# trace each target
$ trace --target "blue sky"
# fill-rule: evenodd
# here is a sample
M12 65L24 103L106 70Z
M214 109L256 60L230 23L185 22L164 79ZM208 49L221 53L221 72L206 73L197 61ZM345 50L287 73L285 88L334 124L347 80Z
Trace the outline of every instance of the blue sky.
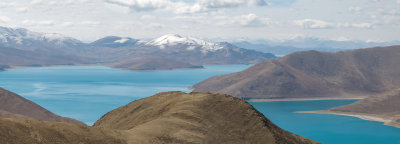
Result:
M139 39L146 39L158 37L169 33L194 36L200 38L231 41L265 39L279 41L298 38L305 38L309 37L329 40L346 41L357 40L378 42L398 40L400 36L400 0L62 0L1 0L0 5L0 25L10 27L21 27L40 32L53 33L59 33L88 42L109 35L126 36Z

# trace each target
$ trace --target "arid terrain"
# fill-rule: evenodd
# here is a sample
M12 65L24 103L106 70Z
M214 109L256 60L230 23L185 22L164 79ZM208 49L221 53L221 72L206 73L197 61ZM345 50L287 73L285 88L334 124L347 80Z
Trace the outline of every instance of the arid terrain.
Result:
M326 98L332 97L337 98L343 98L360 97L372 95L394 89L400 87L400 46L391 46L387 47L380 47L352 50L333 53L312 51L297 52L275 60L269 60L255 65L243 71L231 74L220 76L216 76L201 82L191 87L197 92L207 92L228 94L237 97L249 99L274 99L301 98L305 99Z
M82 122L72 119L64 117L59 116L34 103L16 94L1 88L0 89L0 117L11 118L22 118L43 121L65 122L72 123L80 124L84 125Z
M30 118L26 119L26 115L19 115L7 118L0 118L0 143L10 143L17 144L30 143L34 144L51 143L89 143L98 144L102 143L106 144L115 143L239 143L257 143L280 144L284 143L289 144L308 144L317 142L308 139L291 133L284 130L275 125L245 101L239 99L228 95L201 93L165 92L146 98L132 102L125 106L116 109L108 113L98 120L93 126L89 126L78 124L59 122L49 122L39 118L32 119ZM0 94L1 102L11 98L6 99L3 97L19 97L12 93L4 90ZM0 111L1 117L12 112L5 112L5 115ZM24 110L28 113L30 110Z
M323 113L343 115L359 117L359 118L368 120L385 122L384 123L387 125L395 126L400 128L400 89L390 91L379 94L363 99L351 104L339 107L332 108L327 110L319 111L314 112L316 113Z

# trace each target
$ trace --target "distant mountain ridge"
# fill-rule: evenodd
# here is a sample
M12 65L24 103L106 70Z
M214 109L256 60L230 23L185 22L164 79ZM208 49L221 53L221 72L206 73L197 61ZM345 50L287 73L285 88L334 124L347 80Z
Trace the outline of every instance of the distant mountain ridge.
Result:
M367 96L375 94L400 87L400 46L391 46L389 47L381 47L362 49L332 53L312 51L297 52L278 59L266 61L255 65L243 71L231 74L220 76L216 76L201 82L193 86L195 92L203 92L222 93L244 98L268 99L287 98L314 98Z
M259 44L249 42L245 41L241 41L243 42L234 42L233 44L238 46L238 47L251 49L263 52L268 52L280 57L283 56L287 55L291 53L302 51L312 50L316 50L324 52L334 52L346 50L351 49L351 48L346 47L340 48L320 47L313 47L303 48L297 47L294 45L283 45L277 44L277 45ZM361 46L358 48L362 48ZM342 49L345 48L347 49Z
M326 52L334 52L348 50L363 48L372 47L383 46L400 45L400 41L382 42L363 41L357 40L345 40L347 39L342 40L338 39L339 40L327 40L316 38L296 38L296 39L277 41L266 40L246 41L242 41L232 42L232 44L236 45L243 48L252 49L263 52L268 52L280 56L286 55L294 52L312 50L316 50Z
M132 70L162 70L186 68L198 68L203 65L212 64L254 64L268 59L275 58L273 54L240 48L228 43L215 43L191 37L185 37L174 34L168 34L147 42L127 37L110 36L102 38L91 43L84 43L75 39L57 34L51 34L32 32L26 29L17 29L0 27L0 70L15 67L47 66L56 65L101 65ZM163 59L167 61L158 60Z
M78 47L86 44L76 39L69 37L64 36L60 34L52 33L45 33L33 32L23 28L19 28L15 29L11 28L3 27L0 26L0 46L5 47L10 47L19 49L24 50L30 50L45 49L43 48L50 49L65 49Z

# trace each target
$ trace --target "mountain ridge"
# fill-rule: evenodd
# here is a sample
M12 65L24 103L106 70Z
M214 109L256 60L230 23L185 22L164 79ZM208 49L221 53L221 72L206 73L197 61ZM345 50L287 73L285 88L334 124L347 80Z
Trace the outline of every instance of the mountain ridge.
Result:
M313 51L296 52L287 56L278 59L266 61L255 65L243 71L227 75L212 77L193 86L195 92L201 92L224 93L243 98L266 99L303 98L349 97L368 96L396 88L400 85L400 79L396 79L400 76L400 64L396 62L400 61L400 46L390 46L388 47L380 47L361 49L333 53Z
M239 48L229 43L215 43L195 38L169 34L160 37L148 42L126 37L110 36L102 38L91 43L84 43L78 40L58 34L50 34L33 32L26 29L17 29L0 27L0 70L9 69L15 67L49 66L54 65L100 65L124 69L133 70L150 70L192 68L197 68L203 65L218 64L253 64L276 57L272 54ZM155 61L154 58L169 60L171 61ZM146 67L138 67L138 65L146 65ZM153 58L148 60L145 58Z

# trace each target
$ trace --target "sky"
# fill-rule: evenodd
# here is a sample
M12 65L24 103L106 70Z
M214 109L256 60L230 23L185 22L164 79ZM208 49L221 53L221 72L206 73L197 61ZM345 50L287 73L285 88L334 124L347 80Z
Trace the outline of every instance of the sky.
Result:
M137 39L151 39L167 34L177 34L207 39L230 41L251 40L257 40L261 39L281 41L299 38L315 38L327 40L346 41L360 40L370 42L383 42L399 40L400 34L400 0L0 0L0 26L19 28L26 28L35 32L57 33L76 38L86 42L90 42L103 37L112 35L117 36L131 37Z

